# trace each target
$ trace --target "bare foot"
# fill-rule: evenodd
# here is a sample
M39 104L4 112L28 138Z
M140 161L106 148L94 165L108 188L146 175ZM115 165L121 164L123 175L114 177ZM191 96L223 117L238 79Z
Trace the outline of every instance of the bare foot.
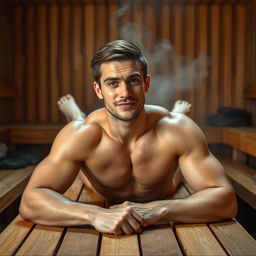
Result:
M77 104L73 97L69 94L66 95L62 97L61 97L57 103L58 106L60 110L65 116L68 122L76 120L84 120L86 116L80 109Z
M179 100L175 102L174 107L171 112L173 112L187 114L191 111L191 105L190 103L186 101Z

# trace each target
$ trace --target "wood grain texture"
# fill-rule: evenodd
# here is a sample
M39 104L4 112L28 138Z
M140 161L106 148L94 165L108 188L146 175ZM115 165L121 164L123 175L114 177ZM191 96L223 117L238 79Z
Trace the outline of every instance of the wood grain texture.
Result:
M35 167L36 166L29 166L27 167L22 169L12 170L1 170L0 175L0 212L1 212L10 204L15 200L22 194L27 183Z
M218 223L210 224L211 229L217 237L218 239L230 255L255 255L256 249L256 242L253 237L251 237L248 233L238 222L234 220L235 221L226 222L222 222Z
M205 124L207 115L215 113L219 106L224 105L238 107L245 107L254 114L255 105L252 100L244 100L242 93L249 84L255 84L255 37L253 32L255 28L255 4L251 1L207 1L163 1L159 2L135 0L129 3L114 1L59 1L41 1L36 4L30 4L24 0L24 6L13 3L14 23L14 35L15 39L13 56L15 69L13 74L15 90L15 104L11 103L14 107L15 118L11 117L13 122L46 123L61 123L65 120L60 114L55 104L59 97L68 93L73 93L82 110L89 112L102 105L96 96L91 85L93 81L90 66L90 61L96 49L108 41L123 37L141 42L149 61L150 74L165 79L172 88L166 97L169 101L160 103L170 108L170 103L180 98L191 101L193 107L190 115L197 123ZM173 52L164 55L161 62L155 62L153 57L159 57L157 47L162 40L171 45ZM205 78L200 78L202 74L207 74ZM3 108L7 108L7 104L3 104ZM199 59L203 55L205 60ZM161 86L157 84L151 86Z
M0 240L0 255L13 255L17 248L33 227L33 223L25 221L23 221L19 215L8 225L8 227L1 233Z
M186 255L226 255L226 254L207 226L208 225L202 224L186 224L182 225L176 225L176 232L179 240Z
M139 249L137 236L136 234L132 235L125 235L119 236L103 234L102 239L100 253L101 256L118 255L135 256L139 256Z
M154 227L146 229L140 236L141 245L143 253L144 256L152 256L159 255L157 256L183 255L177 241L173 231L170 225L161 225L163 226L158 226L157 229Z

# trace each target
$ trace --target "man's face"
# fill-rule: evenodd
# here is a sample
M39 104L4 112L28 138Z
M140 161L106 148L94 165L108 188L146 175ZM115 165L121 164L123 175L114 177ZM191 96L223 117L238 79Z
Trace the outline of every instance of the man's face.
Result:
M149 75L146 79L146 82L144 82L143 74L140 65L137 61L133 60L126 60L122 61L114 61L103 63L101 66L101 71L102 75L100 79L101 86L94 82L94 88L96 93L99 98L104 100L105 107L110 114L116 118L123 121L130 121L136 118L144 107L145 99L145 94L148 90L150 79Z

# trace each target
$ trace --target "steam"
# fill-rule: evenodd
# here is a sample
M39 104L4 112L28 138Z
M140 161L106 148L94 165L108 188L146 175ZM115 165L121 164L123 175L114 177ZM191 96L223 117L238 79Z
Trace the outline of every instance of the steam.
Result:
M120 39L125 39L137 42L141 47L148 61L149 74L151 75L151 83L149 91L146 95L146 104L154 104L169 107L171 102L170 102L174 97L176 90L180 91L182 93L193 89L193 90L200 86L200 81L208 77L209 58L205 54L200 53L193 59L185 56L181 56L171 44L170 41L163 39L158 41L149 49L143 47L143 42L139 39L143 37L138 32L138 28L136 23L125 23L118 31ZM116 11L113 15L119 18L124 15L126 11L130 9L130 4L126 2L123 6ZM143 36L149 42L154 42L153 33L155 33L145 26L143 28Z

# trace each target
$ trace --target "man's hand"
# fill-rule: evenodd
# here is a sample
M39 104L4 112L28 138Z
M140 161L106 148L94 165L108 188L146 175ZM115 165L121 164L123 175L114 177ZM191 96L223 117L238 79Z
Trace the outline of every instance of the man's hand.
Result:
M92 218L91 223L99 232L106 233L110 233L118 235L125 234L131 234L135 232L141 232L141 227L143 224L142 217L131 207L127 205L123 207L114 209L102 209L104 208L97 209L97 211L93 214Z
M142 226L146 227L147 226L157 222L163 218L162 213L163 209L161 201L156 201L148 203L136 203L127 201L123 203L118 205L111 206L111 209L127 209L127 207L140 216L141 220Z

